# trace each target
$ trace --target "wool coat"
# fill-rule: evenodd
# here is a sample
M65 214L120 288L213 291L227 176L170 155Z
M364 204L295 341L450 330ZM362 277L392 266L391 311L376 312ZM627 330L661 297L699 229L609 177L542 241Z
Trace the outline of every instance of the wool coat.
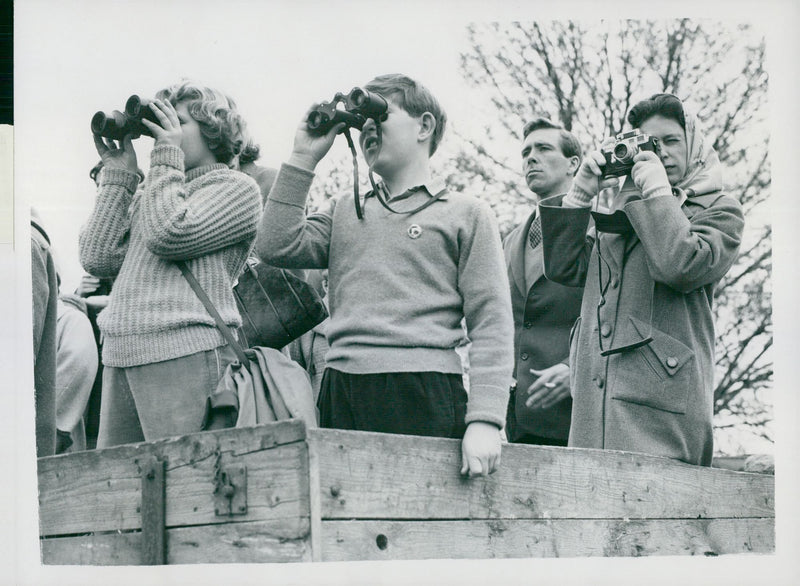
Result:
M37 457L54 455L56 448L56 377L58 277L49 238L42 227L37 212L32 209L31 251L33 340L36 443Z
M572 398L568 397L545 409L529 408L524 404L528 396L526 391L538 378L529 369L542 370L560 362L568 365L570 331L580 313L583 288L565 286L545 278L541 242L534 250L529 246L528 236L532 222L536 216L536 211L504 239L504 251L510 285L515 334L514 338L516 391L513 396L514 405L510 406L509 414L515 416L506 423L509 439L514 441L522 435L529 434L562 440L568 439L572 406Z
M744 222L741 206L734 198L722 194L718 160L713 150L699 148L693 125L687 124L687 141L690 145L688 180L680 182L671 195L647 198L632 196L620 207L630 222L630 231L620 234L592 230L587 238L590 208L561 208L561 195L541 201L545 275L566 285L585 285L581 314L572 334L570 354L573 407L569 446L632 451L664 456L699 465L710 465L713 453L712 420L713 413L714 331L712 308L715 287L737 258ZM618 350L605 356L602 351Z

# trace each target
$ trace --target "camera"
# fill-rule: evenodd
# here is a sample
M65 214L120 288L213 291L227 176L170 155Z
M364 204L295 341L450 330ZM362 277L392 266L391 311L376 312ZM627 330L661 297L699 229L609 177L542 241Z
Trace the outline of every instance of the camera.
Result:
M127 101L123 112L115 110L108 114L98 110L91 119L91 129L93 133L111 139L120 140L129 133L133 139L143 135L152 137L152 133L141 121L146 119L154 123L159 124L155 114L149 106L150 100L145 99L133 94Z
M380 96L360 87L355 87L346 95L338 91L330 102L324 102L313 109L307 117L307 127L313 134L326 134L330 128L341 122L347 124L345 128L353 127L360 131L367 119L373 119L377 121L382 121L386 120L388 106L386 100ZM339 107L339 103L343 105L343 109Z
M603 177L619 177L628 175L634 164L633 159L639 151L651 151L657 153L659 148L658 139L643 133L637 128L628 132L616 135L614 144L600 149L605 158L605 163L603 170Z

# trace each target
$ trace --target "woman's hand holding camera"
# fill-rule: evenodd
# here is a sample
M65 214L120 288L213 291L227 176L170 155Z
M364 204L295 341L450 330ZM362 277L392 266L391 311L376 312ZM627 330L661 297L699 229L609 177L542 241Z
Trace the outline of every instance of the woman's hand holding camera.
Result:
M603 178L602 168L605 164L605 158L600 150L594 150L585 156L573 181L570 189L563 200L564 207L588 207L592 199L603 189L618 186L618 179L614 177ZM614 139L608 139L603 142L604 146L608 141Z
M171 102L158 99L151 101L149 106L159 121L158 125L144 118L141 121L151 132L155 140L155 145L172 145L180 148L182 140L183 133L178 115L174 107Z
M641 151L633 157L634 164L631 173L631 177L636 185L642 193L643 198L665 195L671 195L671 188L666 171L658 155L651 151Z
M338 132L344 128L345 123L340 123L334 126L326 134L316 134L309 131L307 119L309 115L319 104L314 104L304 115L299 125L295 136L293 150L289 159L288 164L311 171L313 171L318 163L327 153L333 144Z

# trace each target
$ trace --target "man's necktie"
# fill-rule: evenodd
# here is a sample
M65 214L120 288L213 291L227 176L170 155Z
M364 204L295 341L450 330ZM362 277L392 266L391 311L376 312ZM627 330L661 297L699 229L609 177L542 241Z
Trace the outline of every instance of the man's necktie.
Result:
M532 249L535 249L541 243L542 237L542 233L540 217L538 213L531 224L529 232L529 243Z

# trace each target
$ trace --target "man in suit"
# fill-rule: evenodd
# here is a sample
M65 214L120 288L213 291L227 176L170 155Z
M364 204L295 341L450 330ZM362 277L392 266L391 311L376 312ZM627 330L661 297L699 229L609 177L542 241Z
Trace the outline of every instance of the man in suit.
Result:
M562 286L544 277L540 218L535 205L530 216L507 236L504 242L504 251L510 284L515 328L515 386L512 390L507 419L507 433L509 441L530 444L566 446L569 433L572 403L569 386L569 346L571 329L580 313L583 288ZM581 147L576 137L562 127L543 118L538 118L525 125L523 132L522 158L524 175L534 203L546 197L566 193L581 162Z

